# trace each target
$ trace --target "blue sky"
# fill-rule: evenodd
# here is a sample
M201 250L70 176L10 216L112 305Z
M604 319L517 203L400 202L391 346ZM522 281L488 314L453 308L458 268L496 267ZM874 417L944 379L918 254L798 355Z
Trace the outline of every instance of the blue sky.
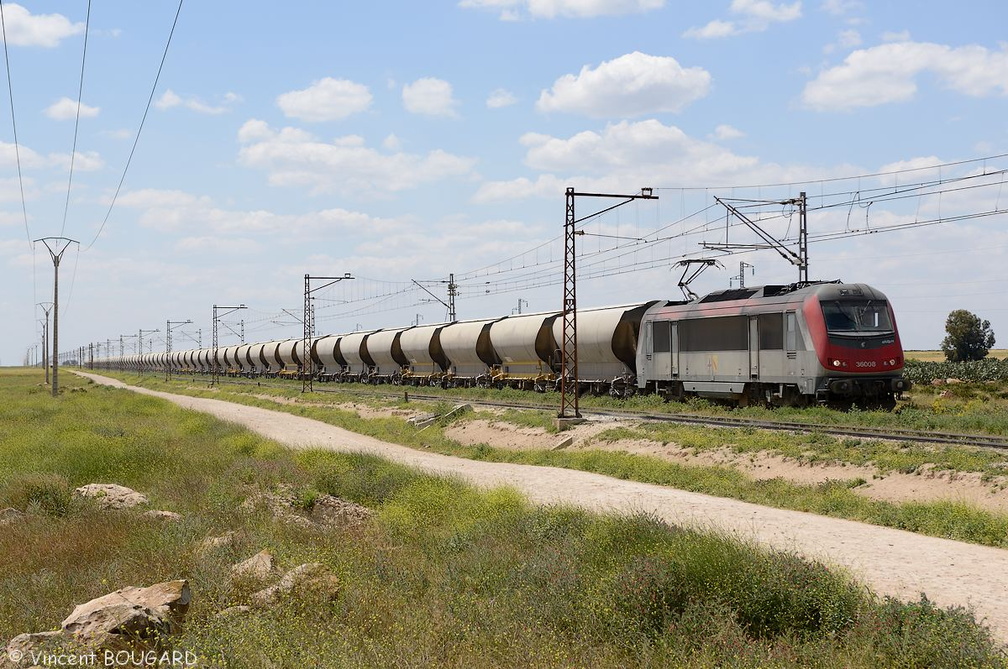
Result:
M183 3L156 89L153 83L179 3L165 0L93 2L68 2L3 2L11 99L0 102L0 303L6 321L0 335L0 364L20 364L40 333L38 303L52 300L52 264L45 249L28 240L61 234L81 242L67 250L60 268L61 350L112 339L154 328L154 350L163 350L166 321L193 320L174 331L175 349L210 343L212 305L247 304L221 326L221 342L268 340L299 335L304 273L357 277L315 294L318 331L442 322L447 310L411 282L416 279L441 298L450 272L459 281L458 316L464 319L561 308L563 191L632 193L652 186L658 202L636 202L585 222L578 295L582 308L680 296L676 263L685 258L716 258L723 264L702 274L692 286L699 293L730 287L742 260L756 267L746 284L794 282L798 271L771 249L728 255L702 244L755 242L713 197L779 201L809 195L810 278L871 283L893 302L906 348L938 348L948 311L966 307L991 322L1000 344L1008 343L1008 314L1002 294L1008 263L1008 217L1008 198L1002 171L1008 164L1008 52L1004 3L725 0L700 4L662 0L463 0L459 2L300 2L287 5L229 1ZM798 221L792 206L770 205L750 211L774 234L795 242ZM121 189L115 196L152 90L153 99ZM583 198L575 202L580 217L610 203Z

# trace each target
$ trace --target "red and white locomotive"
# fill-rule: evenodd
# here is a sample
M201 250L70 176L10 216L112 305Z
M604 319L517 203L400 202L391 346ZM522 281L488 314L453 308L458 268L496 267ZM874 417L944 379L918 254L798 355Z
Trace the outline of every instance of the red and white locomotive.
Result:
M637 385L641 389L650 389L676 397L691 395L735 400L742 404L755 403L802 405L814 402L891 408L899 394L911 386L902 376L903 352L891 307L882 293L866 284L820 283L799 285L754 287L720 291L686 303L669 303L652 306L642 317L636 364Z

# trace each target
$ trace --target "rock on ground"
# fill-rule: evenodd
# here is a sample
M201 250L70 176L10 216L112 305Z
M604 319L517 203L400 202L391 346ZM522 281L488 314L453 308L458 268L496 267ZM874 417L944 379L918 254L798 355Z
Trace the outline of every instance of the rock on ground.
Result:
M74 610L62 623L62 630L84 645L101 649L126 650L139 647L146 650L163 648L165 636L178 631L183 621L191 600L191 591L187 580L180 579L161 583L145 588L127 587L77 606Z
M230 572L230 576L232 580L243 578L252 578L263 580L269 577L273 572L274 568L272 554L265 549L240 563L233 565Z
M316 499L311 510L311 520L318 524L330 526L349 525L361 524L373 515L373 511L367 507L327 494L323 494Z
M219 536L209 537L205 538L197 547L197 552L202 554L229 547L234 545L238 538L237 533L230 530Z
M95 500L99 507L106 510L131 508L149 503L147 496L127 487L115 484L105 484L98 483L82 486L74 490L74 496Z
M296 591L312 591L319 592L331 598L335 598L340 593L340 583L338 579L329 569L326 565L319 563L306 563L291 570L277 583L253 594L251 599L253 604L259 607L266 607L276 604Z

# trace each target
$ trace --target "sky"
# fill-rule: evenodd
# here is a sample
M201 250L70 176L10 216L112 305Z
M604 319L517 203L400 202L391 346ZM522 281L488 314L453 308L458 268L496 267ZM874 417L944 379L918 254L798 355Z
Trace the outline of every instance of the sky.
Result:
M906 349L938 349L949 312L963 307L990 321L1000 346L1008 345L1008 313L1003 295L1008 265L1008 50L1004 2L907 2L720 0L514 0L303 2L124 0L34 2L2 2L5 77L0 90L0 365L38 359L45 306L53 301L54 266L41 237L71 238L59 266L59 349L66 352L98 343L95 355L133 353L142 330L145 349L164 350L169 326L174 350L211 345L213 305L246 309L219 309L219 344L301 337L305 277L352 276L334 284L314 278L312 295L318 334L444 322L449 279L454 277L459 320L561 310L566 189L576 189L578 306L585 308L681 297L682 260L716 260L689 285L698 294L745 285L787 284L800 278L787 253L768 248L731 210L738 211L791 251L797 251L801 192L806 193L809 279L868 283L889 296ZM638 194L650 187L657 200L588 197Z

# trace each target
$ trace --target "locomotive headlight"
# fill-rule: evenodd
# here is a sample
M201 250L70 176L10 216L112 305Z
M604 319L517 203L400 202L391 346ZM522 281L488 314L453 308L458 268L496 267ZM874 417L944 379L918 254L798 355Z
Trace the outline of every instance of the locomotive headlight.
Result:
M841 365L841 361L839 360L835 360L834 359L833 364L835 367L839 367Z
M894 359L890 359L889 364L895 366L896 364L896 360Z

